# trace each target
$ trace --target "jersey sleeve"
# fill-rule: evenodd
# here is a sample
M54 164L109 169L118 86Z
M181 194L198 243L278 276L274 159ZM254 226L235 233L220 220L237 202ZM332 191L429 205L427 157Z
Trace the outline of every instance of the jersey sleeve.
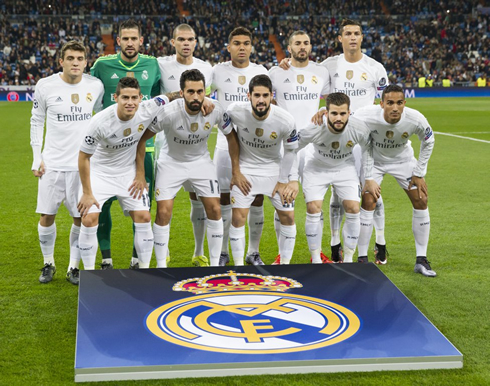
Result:
M283 145L285 150L294 150L298 148L298 134L294 120L290 122L289 128L287 134L283 140Z
M330 80L330 75L329 71L325 66L324 68L324 82L323 87L321 92L321 96L328 95L330 92L331 81Z
M377 70L376 83L376 87L378 91L381 91L388 86L388 78L386 70L380 63Z
M427 171L428 162L432 153L435 141L434 134L432 129L426 118L421 114L419 120L417 127L417 135L421 142L420 151L417 164L413 171L413 175L419 177L423 177L426 175Z
M37 170L41 167L42 157L41 152L43 143L44 129L47 107L45 98L42 92L42 83L38 83L35 89L33 105L31 112L30 127L30 143L33 153L33 162L31 170Z
M98 125L98 120L93 118L92 118L89 123L88 129L83 139L79 150L87 154L94 154L98 144L102 138L100 125Z
M167 96L162 94L155 97L150 101L151 104L152 114L154 114L154 118L148 128L151 132L157 133L163 131L164 127L163 123L167 115L165 107L170 103Z
M99 94L93 108L96 114L97 113L103 110L103 104L104 90L105 92L103 83L99 80L100 84L100 89Z
M309 125L302 129L300 133L298 135L298 151L302 149L308 145L309 143L313 143L315 139L321 132L322 128L321 126L317 126L312 123L309 124Z
M232 122L230 117L220 104L218 102L214 101L218 116L217 119L218 127L224 135L226 135L230 134L233 129L233 127Z
M152 84L151 95L153 97L158 96L160 93L160 83L161 75L159 65L157 61L155 59L156 70L155 72L156 74L153 85Z

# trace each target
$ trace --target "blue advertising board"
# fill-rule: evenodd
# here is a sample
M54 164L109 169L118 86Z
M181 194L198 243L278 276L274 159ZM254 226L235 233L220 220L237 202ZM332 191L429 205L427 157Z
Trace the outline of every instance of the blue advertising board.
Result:
M75 382L262 374L454 368L462 367L462 355L374 264L330 264L320 265L183 268L132 270L82 271L79 292L75 369Z

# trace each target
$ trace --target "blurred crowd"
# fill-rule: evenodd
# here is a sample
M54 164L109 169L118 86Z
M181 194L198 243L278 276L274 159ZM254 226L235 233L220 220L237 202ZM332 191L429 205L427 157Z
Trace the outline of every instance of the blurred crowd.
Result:
M181 23L189 23L195 30L199 41L194 55L213 64L230 59L226 47L229 32L237 26L246 26L254 34L252 61L263 64L268 68L278 64L276 49L269 36L276 36L283 52L287 52L287 37L295 30L302 29L309 33L313 47L310 60L322 61L327 57L341 53L341 46L337 39L338 25L344 16L362 21L364 37L363 51L384 65L393 83L415 86L422 77L436 83L448 78L453 84L472 84L480 77L490 72L490 9L482 7L479 0L430 2L419 0L362 0L334 2L323 0L303 0L292 2L284 0L225 1L215 0L183 0L181 10L173 3L153 0L121 2L108 0L86 1L82 0L50 2L39 0L6 1L0 3L0 85L36 84L37 80L59 70L57 54L60 47L68 40L75 39L83 42L88 49L89 68L106 48L102 38L102 29L111 31L115 42L118 22L130 16L140 21L145 41L142 52L158 57L174 54L170 41L174 27Z

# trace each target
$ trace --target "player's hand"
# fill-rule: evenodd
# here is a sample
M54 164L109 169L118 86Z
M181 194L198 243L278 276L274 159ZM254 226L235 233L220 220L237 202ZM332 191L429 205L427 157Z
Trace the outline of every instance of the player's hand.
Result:
M299 191L299 185L298 181L290 181L286 186L283 192L283 197L285 202L289 204L293 202L296 198L297 195Z
M410 181L409 183L408 190L410 190L413 186L417 187L419 198L422 198L422 192L427 198L428 196L428 190L427 185L424 178L422 177L412 176Z
M215 107L214 103L208 98L204 98L203 104L201 110L203 116L207 116L207 115L211 114Z
M381 187L377 184L375 180L366 180L364 186L363 185L362 195L367 194L371 194L374 198L375 202L378 200L381 195Z
M148 183L147 183L145 178L136 176L129 188L128 190L131 196L135 199L141 199L142 196L145 189L148 190Z
M241 172L233 173L230 185L230 190L233 186L237 186L244 195L247 196L250 192L251 188L251 184Z
M32 170L34 176L36 177L40 177L45 174L45 165L43 161L42 161L40 166L38 170Z
M326 109L321 109L323 110L320 110L312 117L311 122L316 125L319 126L323 124L323 118L327 111Z
M280 196L283 203L288 203L284 195L285 190L287 186L287 183L285 183L277 182L272 193L272 196L270 197L274 197L277 192Z
M94 205L99 209L100 209L100 205L92 194L86 194L84 193L81 198L79 203L78 204L77 208L79 212L81 217L85 217L88 213L89 209Z
M279 67L282 68L283 70L287 70L291 67L290 66L289 58L285 58L280 62Z

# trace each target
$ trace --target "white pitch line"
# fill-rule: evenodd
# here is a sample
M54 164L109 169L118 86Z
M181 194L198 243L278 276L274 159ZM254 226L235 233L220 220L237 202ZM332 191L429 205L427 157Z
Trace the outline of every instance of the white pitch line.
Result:
M452 137L464 139L480 142L486 143L490 143L490 141L486 140L479 139L468 137L451 134L447 133L439 132L434 132L439 135L444 135Z
M486 131L482 132L457 132L457 134L485 134L490 135L490 131Z

